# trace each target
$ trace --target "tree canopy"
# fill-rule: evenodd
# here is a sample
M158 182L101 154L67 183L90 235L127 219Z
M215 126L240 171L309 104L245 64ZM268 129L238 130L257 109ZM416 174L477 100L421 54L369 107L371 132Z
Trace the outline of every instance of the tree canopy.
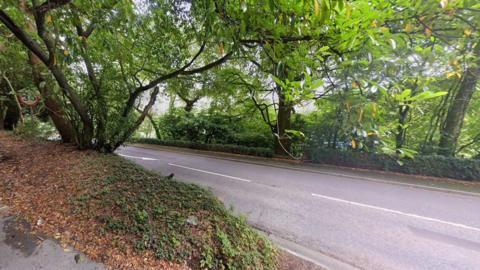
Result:
M17 96L41 97L41 104L64 141L76 143L80 148L91 148L106 152L112 152L137 132L152 123L158 137L187 140L202 138L208 142L239 143L241 138L271 138L264 146L274 148L277 154L288 154L297 157L307 152L306 148L323 147L355 151L381 152L408 158L418 153L471 157L479 156L478 101L480 4L472 0L384 1L306 0L302 1L206 0L194 1L172 0L20 0L5 0L0 5L0 68L2 72L0 109L1 123L11 114L42 114L40 109L33 111L16 105ZM155 102L162 93L173 98L166 116L154 115ZM175 109L177 96L185 112ZM190 129L186 133L177 129Z

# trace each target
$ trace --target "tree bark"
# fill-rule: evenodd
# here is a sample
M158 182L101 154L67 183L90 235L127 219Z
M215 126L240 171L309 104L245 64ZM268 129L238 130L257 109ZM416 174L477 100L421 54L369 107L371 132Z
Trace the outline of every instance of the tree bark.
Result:
M32 73L35 84L43 98L49 116L60 135L63 142L68 143L76 142L75 134L76 134L63 109L59 100L59 99L51 89L46 78L42 74L42 69L43 65L40 59L31 51L28 50L29 63L32 69ZM29 32L34 33L36 29L34 25L30 20L26 20L26 27ZM24 0L21 0L21 9L28 14L30 13L27 8Z
M193 109L194 103L190 101L188 101L185 106L184 109L186 112L191 112Z
M17 110L18 112L18 119L22 125L24 122L23 114L22 112L22 108L19 101L15 90L13 86L7 76L4 73L3 78L5 80L10 91L10 95L11 95L14 102Z
M7 110L6 102L0 101L0 130L4 130L5 128L5 124L4 126L5 121L4 121L6 116Z
M288 151L290 151L291 142L289 137L287 135L285 131L291 128L291 116L293 109L291 104L285 100L285 96L283 95L281 87L277 85L277 91L279 98L277 117L277 121L276 132L278 136L274 146L274 150L276 154L284 154Z
M465 113L473 95L480 75L480 43L477 43L473 49L473 53L476 58L476 61L474 65L467 67L463 78L457 93L449 109L443 126L441 132L441 137L440 137L438 154L446 156L454 156L464 119Z
M33 53L29 52L29 63L30 63L35 84L39 91L43 99L45 105L47 109L48 114L52 121L55 127L59 133L63 142L68 143L72 143L76 142L76 138L74 129L67 117L59 99L52 90L47 81L41 73L42 64L40 61Z
M406 122L409 110L409 107L406 105L401 105L403 106L399 106L399 116L397 129L396 138L396 148L399 149L403 147L405 141L406 133L406 129L404 126Z
M158 138L156 139L161 139L162 136L161 135L160 128L153 118L151 114L149 113L145 116L148 118L152 125L154 129L156 137Z
M124 143L134 132L142 123L149 113L156 101L159 92L159 88L157 85L152 91L151 95L150 96L148 104L145 106L142 112L133 125L125 131L115 143L111 144L106 144L99 149L102 152L112 152Z
M185 112L189 113L192 111L195 104L200 98L200 96L195 96L195 97L190 99L186 96L183 95L179 93L176 94L182 99L182 100L185 104L184 108Z
M55 62L55 49L50 35L45 31L44 24L44 15L46 14L40 12L33 7L36 24L36 28L38 35L43 41L48 51L48 55L32 37L28 35L19 27L13 21L3 10L0 10L0 20L28 49L30 51L47 66L65 95L69 100L82 122L82 126L81 134L77 134L78 143L80 148L90 148L92 144L94 125L89 113L88 109L74 90L70 85L65 75Z

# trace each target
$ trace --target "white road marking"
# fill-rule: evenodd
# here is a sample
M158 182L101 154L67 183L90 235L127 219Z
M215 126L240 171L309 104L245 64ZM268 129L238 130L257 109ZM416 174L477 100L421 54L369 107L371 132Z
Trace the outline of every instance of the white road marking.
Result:
M420 189L455 194L471 196L480 197L480 193L464 191L456 189L451 189L431 186L429 185L423 185L408 183L399 182L398 180L384 180L376 178L367 177L350 174L337 173L333 172L328 172L321 169L296 168L286 165L270 164L260 161L250 161L242 160L238 158L234 157L233 158L216 156L208 153L199 153L187 152L192 149L183 150L175 149L173 150L164 148L160 149L153 148L149 145L138 145L136 146L125 146L131 148L139 148L146 149L154 151L161 151L177 153L180 152L183 154L190 156L199 156L206 157L214 159L226 160L236 162L240 162L249 164L253 164L258 166L273 167L291 170L313 173L327 175L343 177L355 180L362 180L372 182L409 187L418 188ZM340 167L336 169L342 169Z
M145 157L142 157L132 156L121 154L117 154L124 157L126 157L131 158L144 160L148 161L159 160L157 159Z
M326 266L315 260L308 257L302 255L285 247L282 246L278 246L281 247L279 248L297 257L314 264L317 266L320 266L321 268L328 269Z
M368 208L382 211L400 215L419 219L428 221L435 222L460 228L480 232L480 228L470 226L458 223L450 222L434 218L427 217L395 210L360 203L341 199L318 194L312 193L312 196L321 198L334 201L340 202L356 206Z
M235 180L246 182L252 182L252 180L236 177L222 174L208 171L203 170L189 167L176 164L170 163L168 163L168 165L182 168L191 170L205 173L215 175L224 177L229 178Z

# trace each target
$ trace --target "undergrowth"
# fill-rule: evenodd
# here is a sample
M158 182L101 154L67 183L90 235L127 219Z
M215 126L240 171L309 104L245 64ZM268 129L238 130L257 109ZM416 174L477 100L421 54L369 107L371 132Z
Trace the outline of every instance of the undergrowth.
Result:
M156 173L148 171L133 163L111 155L105 155L90 160L87 166L91 169L99 172L96 178L86 182L83 192L74 199L78 211L86 211L102 222L105 231L128 235L130 242L138 251L151 250L157 258L188 263L192 268L225 269L275 269L276 250L273 245L249 226L243 217L234 216L211 192L195 185L168 179Z

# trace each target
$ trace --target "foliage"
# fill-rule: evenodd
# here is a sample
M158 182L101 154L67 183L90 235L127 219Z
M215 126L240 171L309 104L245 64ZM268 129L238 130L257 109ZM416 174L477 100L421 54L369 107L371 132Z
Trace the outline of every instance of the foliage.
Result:
M161 84L174 77L193 74L212 68L226 60L231 54L223 55L219 57L209 55L211 44L217 37L208 34L212 22L204 17L210 18L214 15L209 0L188 7L180 5L173 1L106 1L57 1L53 4L32 2L31 6L25 1L9 1L1 4L0 18L6 28L47 66L50 74L57 82L63 94L69 102L65 103L71 115L70 119L75 128L79 146L85 148L95 148L101 151L112 151L131 135L141 123L155 102ZM29 24L23 26L22 21L29 22L34 18L35 25ZM145 97L148 101L144 103L139 102L141 97ZM134 107L141 107L141 113L136 113ZM226 50L232 47L225 45Z
M250 147L271 147L272 140L269 131L264 128L263 133L261 128L252 129L254 125L262 126L262 122L254 120L253 116L232 116L216 112L201 111L197 113L187 112L181 110L177 110L163 115L154 120L158 129L157 134L161 136L159 139L166 140L178 140L205 143L206 144L233 144Z
M189 141L171 140L163 140L151 138L132 138L128 141L134 143L155 144L160 145L181 147L202 150L214 151L248 155L258 156L265 157L272 157L274 153L271 148L259 147L251 147L239 145L227 144L208 144L196 142Z
M4 132L0 132L2 162L0 162L0 194L3 204L9 205L12 210L24 216L37 232L55 239L63 246L70 246L112 269L124 270L137 269L168 269L172 268L211 269L276 269L277 251L271 243L247 224L244 218L237 216L209 191L196 185L176 181L147 170L118 156L90 151L79 151L70 145L23 139Z
M355 152L325 148L313 148L309 150L309 156L313 162L358 168L388 171L410 174L449 178L462 180L475 181L479 181L480 177L480 160L440 156L441 155L418 155L413 159L403 159L400 164L397 159L389 155L361 152Z
M24 123L17 126L14 130L14 134L24 137L29 138L35 138L46 139L51 137L55 135L55 130L53 126L49 123L40 122L37 120L38 121L33 121L30 119L26 119Z
M195 268L224 269L275 269L276 252L271 243L248 226L244 218L235 216L210 192L193 184L188 184L171 180L144 169L120 158L109 156L105 156L94 160L90 166L106 168L108 172L106 176L96 179L95 188L90 188L76 199L80 211L87 211L95 215L104 225L105 230L115 233L127 234L137 250L151 250L157 258L181 262L186 261ZM98 207L109 210L102 212Z
M263 119L262 136L266 128L270 133L271 144L277 153L294 152L301 154L304 141L327 138L329 147L349 147L356 151L455 154L465 156L477 156L476 146L479 140L471 119L475 119L477 111L471 109L476 98L478 65L479 5L470 0L448 1L376 1L311 0L307 1L222 1L208 0L185 2L176 0L162 1L98 1L80 0L56 1L52 4L8 0L1 3L1 28L0 49L6 53L0 57L2 67L26 58L26 51L37 56L49 70L44 75L48 81L57 80L64 109L76 132L77 142L81 147L112 151L133 134L151 112L157 98L161 93L169 95L174 106L177 95L181 99L187 112L194 112L199 100L209 103L201 107L210 112L187 119L172 106L172 119L179 116L181 124L175 130L170 120L156 130L166 138L219 143L237 143L242 138L253 138L256 131L233 127L217 114L231 115L256 112L256 119ZM307 134L300 123L294 123L299 108L309 103L315 103L315 113L324 133ZM25 77L25 66L16 72Z

